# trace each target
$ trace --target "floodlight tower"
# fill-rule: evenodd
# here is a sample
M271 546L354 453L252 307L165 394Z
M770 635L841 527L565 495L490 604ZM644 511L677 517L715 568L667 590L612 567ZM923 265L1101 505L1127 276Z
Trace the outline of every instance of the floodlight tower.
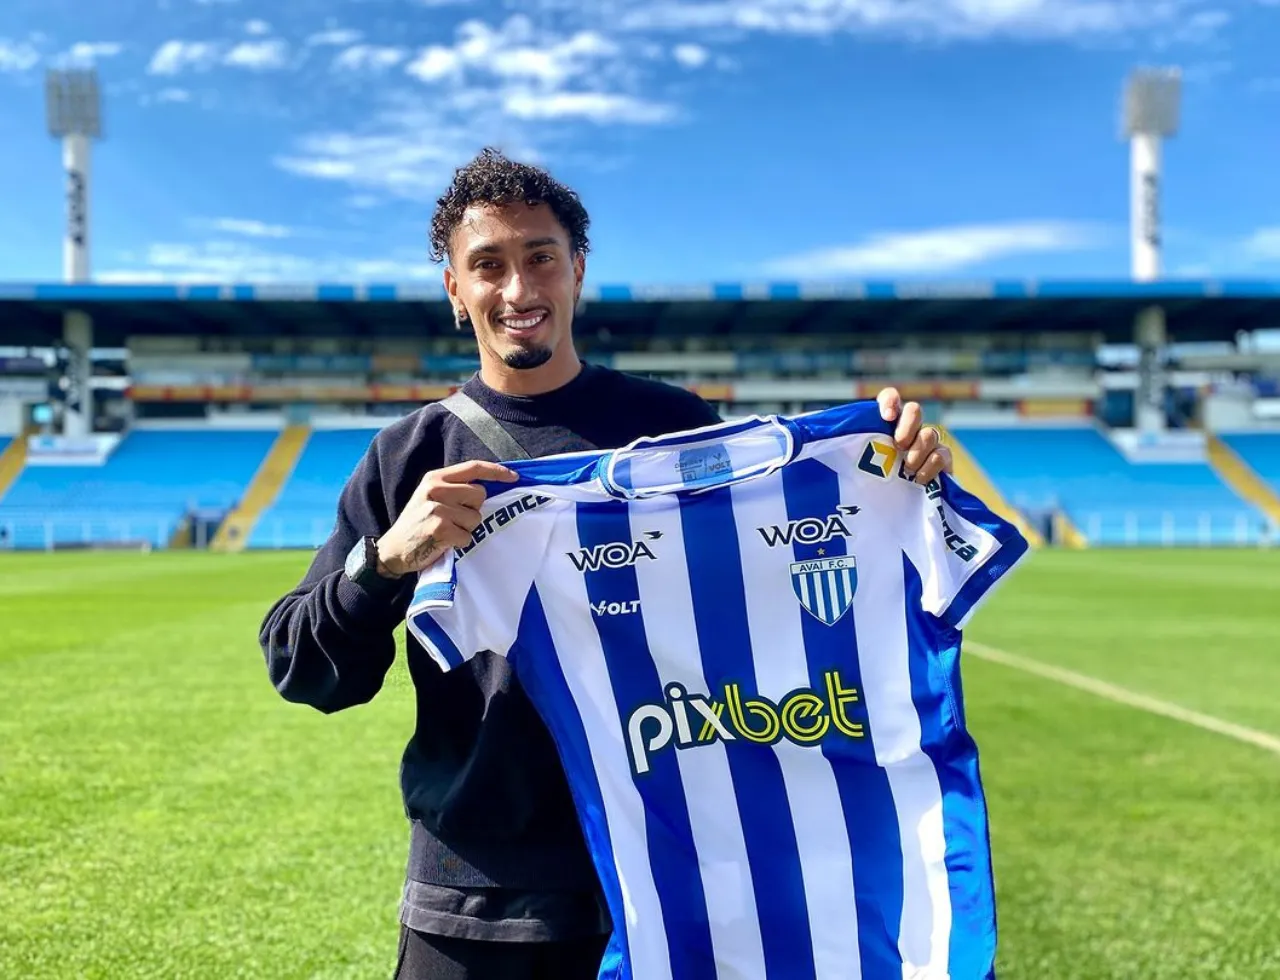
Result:
M1131 213L1132 277L1136 282L1151 282L1161 278L1161 141L1176 134L1180 124L1181 73L1178 68L1158 69L1142 68L1131 74L1125 95L1124 127L1131 144L1130 204ZM1165 371L1167 341L1165 311L1161 306L1155 305L1140 310L1135 321L1135 342L1139 350L1138 385L1135 400L1135 427L1144 434L1157 435L1166 429L1165 397L1167 386Z
M91 141L101 137L100 93L96 72L91 69L50 70L46 77L46 108L49 133L63 142L63 164L66 177L67 221L63 247L63 276L68 283L88 282L90 278L89 247L89 190ZM63 434L70 436L85 436L91 432L93 421L90 354L93 342L92 320L82 311L68 311L64 318L64 341L68 349L67 392L64 414Z
M1180 120L1181 76L1179 68L1167 69L1139 69L1130 77L1125 99L1125 130L1131 145L1131 196L1132 274L1136 281L1151 281L1160 278L1161 237L1160 214L1162 140L1177 134Z

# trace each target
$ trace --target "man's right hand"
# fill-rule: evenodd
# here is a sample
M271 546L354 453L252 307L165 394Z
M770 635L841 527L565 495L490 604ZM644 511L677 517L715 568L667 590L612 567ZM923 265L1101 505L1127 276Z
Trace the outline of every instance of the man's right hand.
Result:
M379 573L391 578L397 578L423 569L432 564L452 548L465 547L481 520L480 509L486 497L485 489L475 484L478 480L512 482L518 479L517 474L500 464L484 461L468 461L428 472L393 525L378 541Z

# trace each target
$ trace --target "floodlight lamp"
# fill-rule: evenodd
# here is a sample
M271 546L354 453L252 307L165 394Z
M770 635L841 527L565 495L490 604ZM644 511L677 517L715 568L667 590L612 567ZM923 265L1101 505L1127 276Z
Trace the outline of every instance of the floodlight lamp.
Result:
M1124 120L1126 135L1173 136L1180 126L1180 107L1182 83L1181 70L1177 68L1142 68L1131 74L1125 95Z
M71 135L77 135L95 139L101 137L101 109L99 85L96 72L92 69L68 69L64 70L50 70L46 76L46 107L48 128L51 135L59 138Z

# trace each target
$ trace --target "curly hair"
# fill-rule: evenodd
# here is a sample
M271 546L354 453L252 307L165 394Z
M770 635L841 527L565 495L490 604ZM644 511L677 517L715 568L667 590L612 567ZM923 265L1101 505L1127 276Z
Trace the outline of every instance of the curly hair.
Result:
M589 217L576 192L555 180L543 169L511 160L494 148L486 147L469 163L455 171L454 179L444 195L439 198L430 226L430 244L432 261L441 262L448 256L450 241L467 208L477 205L503 206L519 202L530 204L546 204L569 234L571 248L574 253L588 253L590 246L588 237Z

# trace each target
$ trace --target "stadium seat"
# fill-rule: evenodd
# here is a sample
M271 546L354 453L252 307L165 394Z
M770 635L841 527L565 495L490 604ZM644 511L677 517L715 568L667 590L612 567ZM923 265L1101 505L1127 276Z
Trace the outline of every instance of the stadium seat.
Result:
M1267 526L1263 515L1228 488L1207 463L1132 463L1096 428L1082 426L1069 428L954 428L955 435L973 455L1013 506L1026 510L1060 509L1093 544L1172 544L1228 545L1257 543Z
M146 542L157 548L165 546L186 514L194 509L219 511L231 508L244 491L276 435L274 430L220 430L206 428L177 430L139 430L125 436L103 466L27 466L0 502L0 526L8 527L14 547L23 548L135 542Z
M1269 483L1276 491L1280 493L1280 433L1242 433L1220 435L1221 440L1247 463L1261 478Z
M324 542L333 527L338 499L342 488L376 435L377 429L314 430L288 481L273 504L261 516L247 542L247 548L317 548Z

